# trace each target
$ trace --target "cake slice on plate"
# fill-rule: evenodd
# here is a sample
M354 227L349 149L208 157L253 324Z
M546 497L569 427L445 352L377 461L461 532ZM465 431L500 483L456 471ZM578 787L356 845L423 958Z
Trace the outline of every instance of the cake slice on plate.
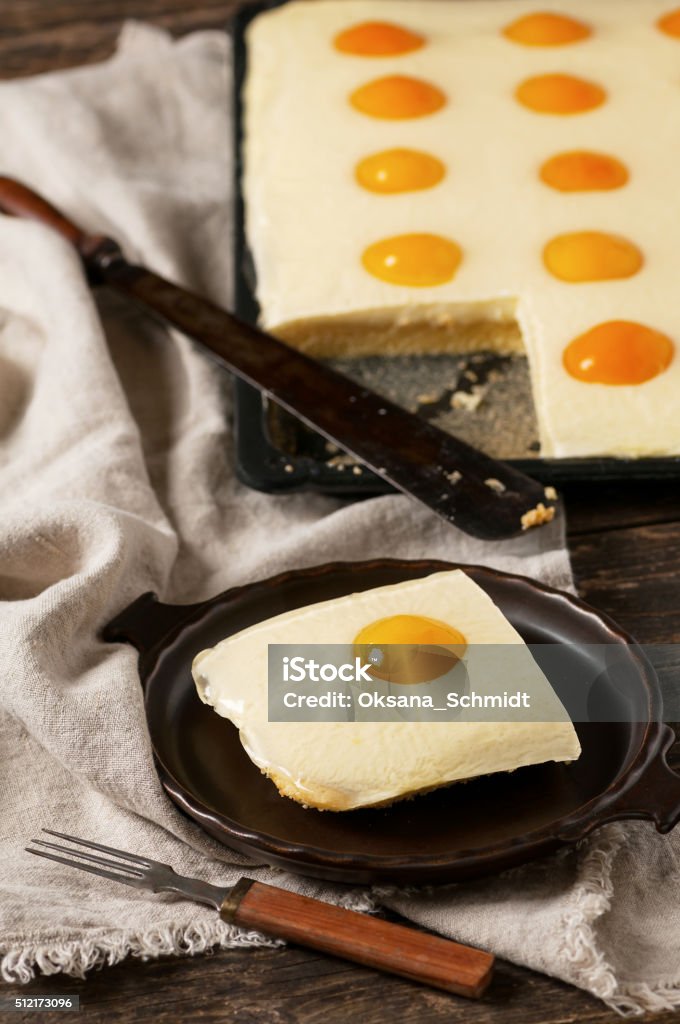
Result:
M274 783L281 794L308 806L336 811L384 805L462 780L551 761L568 762L580 756L580 743L566 711L516 630L484 591L464 571L454 570L346 596L287 612L246 629L197 654L192 669L199 697L236 726L247 755ZM435 684L440 703L447 693L531 693L531 713L519 717L497 711L491 715L471 707L445 721L385 720L356 720L268 721L268 645L280 645L343 645L361 657L377 651L387 659L378 678L392 680L391 692L409 696L419 691L424 683ZM445 661L440 679L432 672L433 657L443 651ZM407 648L414 656L389 664L390 648L401 653Z

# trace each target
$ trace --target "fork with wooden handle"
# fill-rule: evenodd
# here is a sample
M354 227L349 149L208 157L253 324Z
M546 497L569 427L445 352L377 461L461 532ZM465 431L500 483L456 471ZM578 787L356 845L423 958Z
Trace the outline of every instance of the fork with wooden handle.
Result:
M134 854L43 828L44 833L72 844L68 845L38 839L30 840L38 849L27 847L27 852L119 882L156 893L172 893L215 908L224 922L253 929L377 969L400 975L415 981L471 998L480 997L490 982L494 964L494 955L449 940L369 916L244 877L233 886L223 887L177 874L171 866Z

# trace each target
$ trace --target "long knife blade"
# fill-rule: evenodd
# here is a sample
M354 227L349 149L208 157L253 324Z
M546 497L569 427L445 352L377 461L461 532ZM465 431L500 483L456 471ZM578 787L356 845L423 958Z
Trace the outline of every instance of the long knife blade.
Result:
M177 286L145 268L128 263L111 243L85 260L100 280L194 339L226 369L251 384L404 493L413 496L448 521L475 537L493 540L513 536L532 523L522 516L540 521L553 515L543 486L517 470L486 455L358 383L298 351L204 299Z
M504 539L553 518L556 495L547 493L541 484L507 465L491 458L382 397L201 298L142 267L127 262L115 240L89 234L35 191L17 180L0 176L0 210L10 215L37 220L64 236L78 251L93 283L106 283L194 339L225 368L256 387L403 492L413 496L449 522L482 539Z

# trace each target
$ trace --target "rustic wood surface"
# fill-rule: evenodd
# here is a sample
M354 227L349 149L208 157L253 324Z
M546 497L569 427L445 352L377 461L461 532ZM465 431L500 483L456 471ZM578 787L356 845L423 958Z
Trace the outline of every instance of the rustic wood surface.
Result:
M621 1019L593 998L572 987L501 961L485 999L474 1003L298 948L288 948L220 952L191 959L168 958L145 963L131 960L89 975L85 982L59 976L39 979L27 986L1 986L2 994L80 994L82 1015L60 1014L58 1020L85 1020L89 1024L176 1024L187 1022L258 1024L345 1024L352 1019L365 1024L437 1024L610 1024ZM572 558L578 589L584 598L610 614L645 643L680 642L680 603L678 599L678 568L680 564L680 488L676 482L571 487L566 491ZM222 0L0 0L0 77L9 78L101 60L112 52L122 21L136 17L165 27L179 35L198 28L222 28L236 4ZM14 1012L0 1015L9 1024L57 1019L54 1015ZM670 1022L678 1019L675 1013L646 1015L645 1022Z

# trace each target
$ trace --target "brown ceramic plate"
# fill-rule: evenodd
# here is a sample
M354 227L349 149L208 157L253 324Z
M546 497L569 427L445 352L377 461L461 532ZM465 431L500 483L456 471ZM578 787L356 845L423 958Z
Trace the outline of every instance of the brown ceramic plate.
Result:
M665 754L675 738L672 729L660 722L660 695L656 675L635 642L612 622L576 598L525 578L475 566L461 567L488 593L528 643L569 643L577 671L580 657L587 672L588 645L615 644L617 673L623 665L637 705L636 721L590 723L577 725L583 752L573 765L546 764L481 778L382 809L335 813L307 809L281 796L246 756L234 727L198 700L189 668L194 656L200 650L245 627L288 610L343 595L455 568L453 564L435 561L381 560L355 563L336 563L293 572L225 592L206 602L190 606L162 606L151 593L142 596L105 628L105 640L131 642L138 648L149 728L161 781L169 796L211 836L259 860L314 876L348 882L417 884L454 881L498 871L542 855L580 838L604 822L626 818L649 818L665 833L680 819L680 779L666 766Z

